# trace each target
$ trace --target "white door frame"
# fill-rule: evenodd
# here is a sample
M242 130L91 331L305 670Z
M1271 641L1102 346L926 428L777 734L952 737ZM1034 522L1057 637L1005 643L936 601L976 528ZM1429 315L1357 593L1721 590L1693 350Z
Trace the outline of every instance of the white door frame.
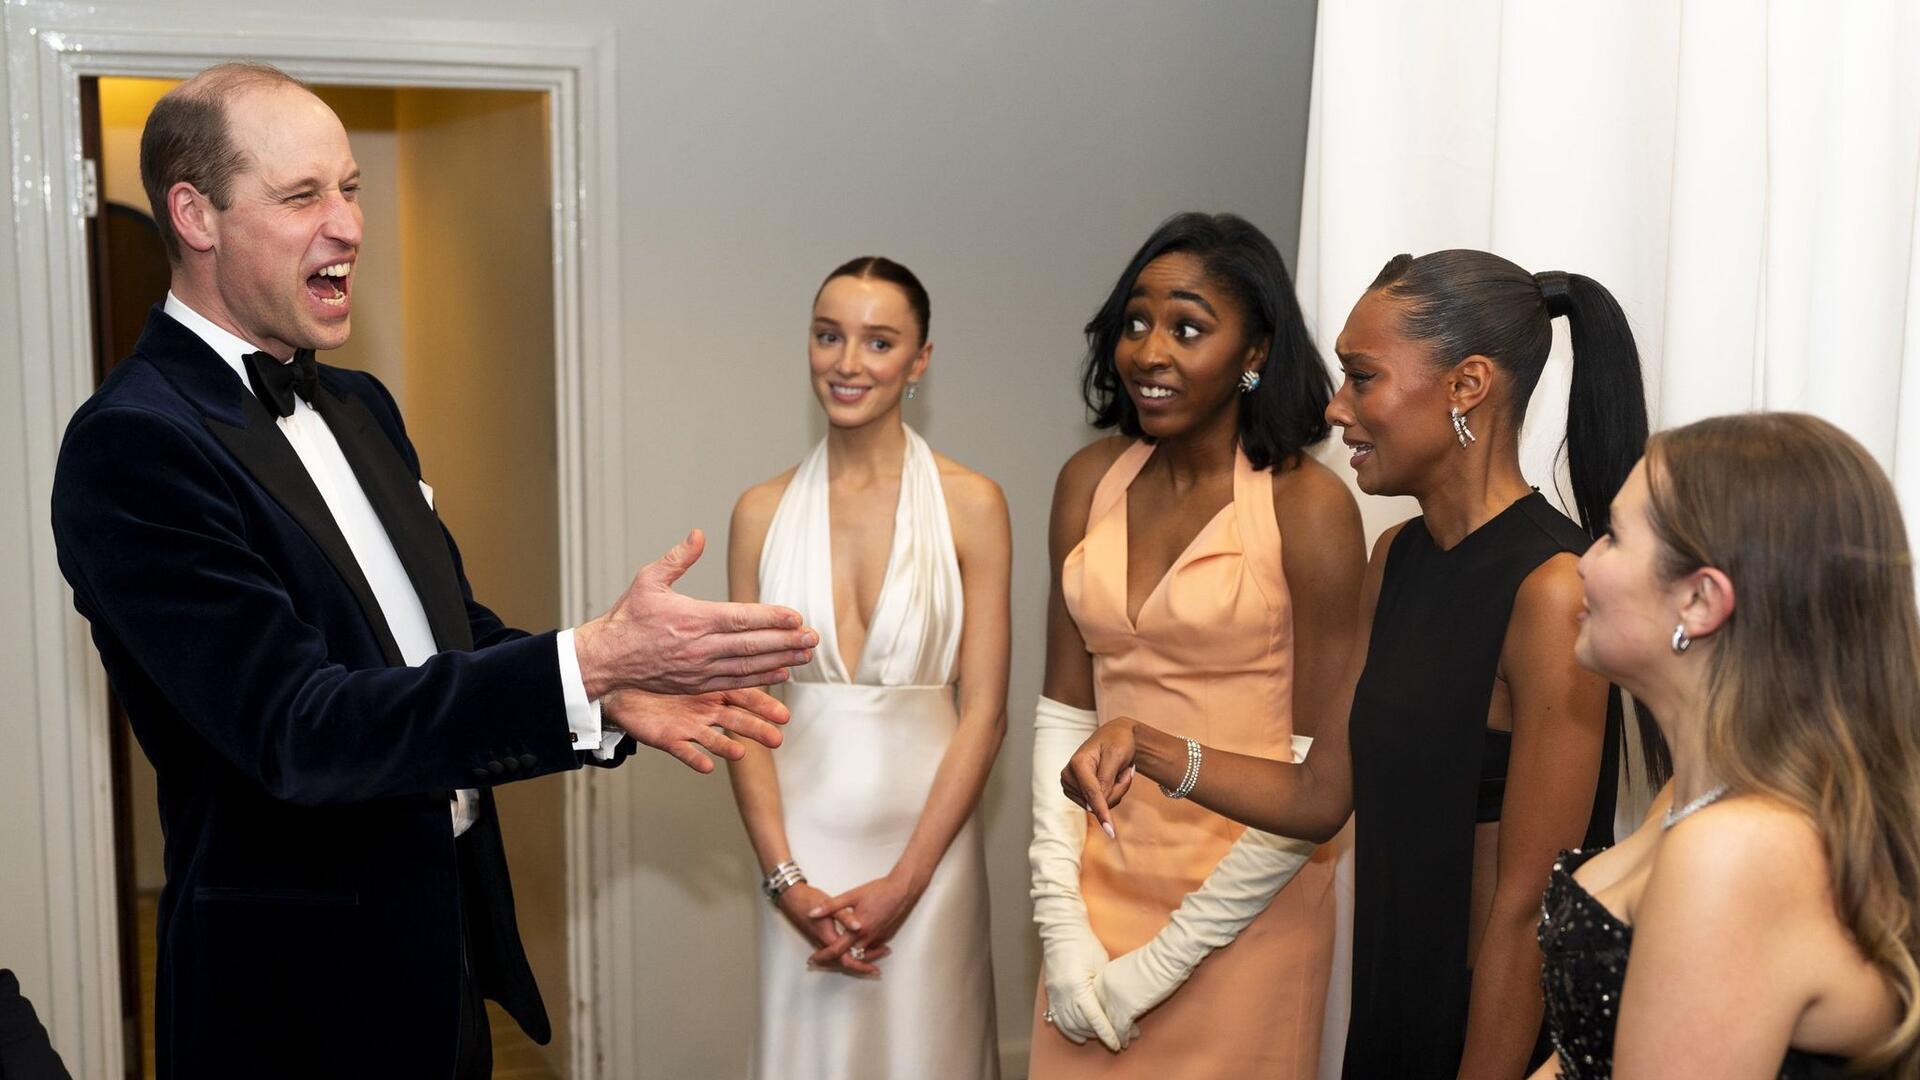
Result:
M314 83L531 90L549 94L557 414L561 616L567 626L593 614L594 597L624 579L624 501L611 465L620 459L614 35L603 28L417 19L339 19L183 12L164 7L9 0L1 4L7 58L22 385L30 507L50 506L53 469L66 421L94 389L78 83L86 76L182 77L216 62L239 58L267 61ZM40 746L52 981L43 1009L77 1076L122 1075L106 680L58 570L50 532L40 526L30 544L35 695ZM589 786L580 772L565 777L570 1001L549 1003L570 1012L572 1076L596 1076L601 972L595 962Z

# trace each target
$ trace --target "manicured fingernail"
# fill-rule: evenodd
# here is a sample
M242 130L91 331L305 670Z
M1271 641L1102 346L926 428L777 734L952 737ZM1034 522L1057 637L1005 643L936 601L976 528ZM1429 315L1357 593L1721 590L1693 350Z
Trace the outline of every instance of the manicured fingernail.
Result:
M849 930L858 931L862 928L857 920L850 917L843 921Z
M1114 829L1110 821L1102 821L1101 826L1110 839L1117 839Z
M808 911L807 917L811 919L816 919L822 917L824 913L821 908L816 907Z

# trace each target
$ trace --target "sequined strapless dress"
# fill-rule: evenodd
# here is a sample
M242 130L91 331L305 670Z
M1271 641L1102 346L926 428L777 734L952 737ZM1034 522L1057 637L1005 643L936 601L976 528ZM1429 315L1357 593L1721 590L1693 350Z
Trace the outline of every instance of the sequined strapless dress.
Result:
M1557 1058L1558 1075L1566 1080L1598 1080L1612 1076L1611 1061L1620 1002L1632 940L1632 927L1615 917L1572 877L1577 868L1604 848L1563 853L1553 866L1537 934L1544 957L1542 978L1547 1023ZM1780 1068L1779 1080L1836 1080L1846 1074L1844 1059L1789 1050Z

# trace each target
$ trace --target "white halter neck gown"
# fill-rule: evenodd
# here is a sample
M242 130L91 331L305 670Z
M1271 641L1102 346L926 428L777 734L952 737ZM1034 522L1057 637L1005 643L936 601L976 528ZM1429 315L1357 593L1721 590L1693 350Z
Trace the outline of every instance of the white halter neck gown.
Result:
M954 684L964 611L961 578L937 465L926 442L909 428L891 552L854 683L838 646L831 571L827 446L824 441L802 462L782 497L765 541L759 568L761 600L798 609L821 637L813 664L795 670L784 696L792 714L782 747L773 754L791 854L815 885L832 895L883 876L895 866L925 806L935 774L957 725ZM808 970L805 960L815 947L769 904L760 908L760 1016L753 1075L761 1080L854 1080L929 1077L993 1080L998 1074L983 846L976 816L958 832L924 893L893 940L879 979Z

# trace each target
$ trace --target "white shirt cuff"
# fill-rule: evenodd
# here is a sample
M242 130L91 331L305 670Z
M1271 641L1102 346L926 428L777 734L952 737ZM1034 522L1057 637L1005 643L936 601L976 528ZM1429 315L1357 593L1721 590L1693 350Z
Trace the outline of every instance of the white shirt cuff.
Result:
M563 700L571 742L576 750L590 749L597 760L610 760L622 734L617 728L610 732L603 730L601 702L588 700L575 647L575 631L571 627L557 634L558 663Z

